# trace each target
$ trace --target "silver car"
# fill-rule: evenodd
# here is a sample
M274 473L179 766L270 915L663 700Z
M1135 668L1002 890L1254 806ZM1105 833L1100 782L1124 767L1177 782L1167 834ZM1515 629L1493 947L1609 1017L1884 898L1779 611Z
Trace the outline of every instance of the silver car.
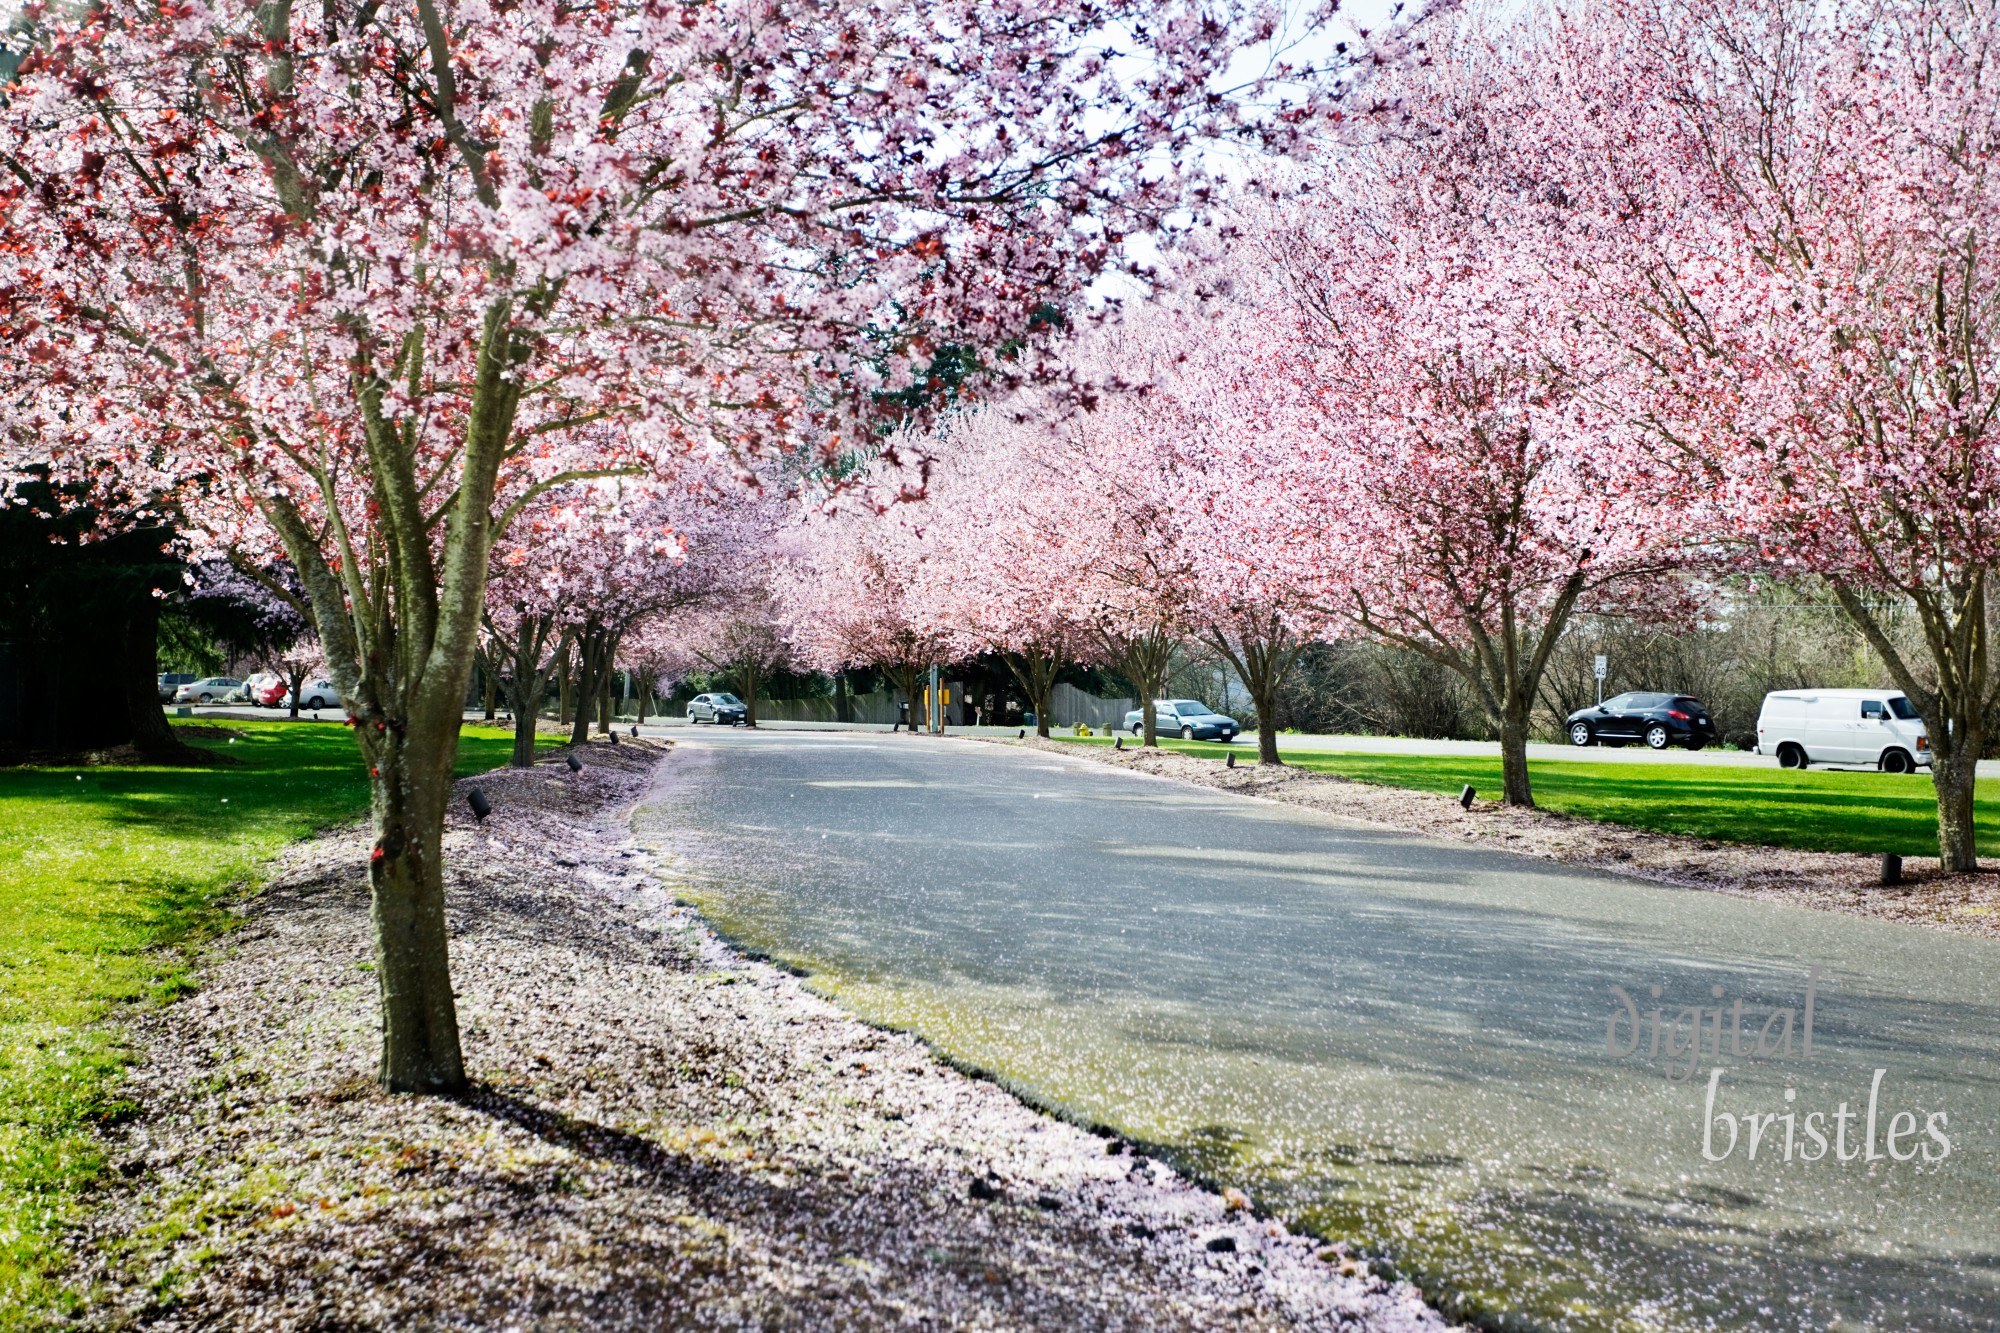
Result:
M242 680L228 677L210 677L197 680L180 686L175 693L174 702L181 704L199 703L204 704L242 702L246 697Z
M330 679L318 679L305 684L301 692L300 708L311 710L336 708L340 706L339 690ZM289 700L280 700L280 706L289 707Z
M1176 733L1184 740L1206 740L1233 741L1240 729L1237 720L1217 713L1196 699L1155 700L1156 735L1172 735ZM1143 735L1143 710L1134 709L1125 715L1125 726L1134 736Z
M747 708L735 695L725 692L712 692L698 695L688 703L686 715L690 725L704 722L713 724L738 725L747 722Z

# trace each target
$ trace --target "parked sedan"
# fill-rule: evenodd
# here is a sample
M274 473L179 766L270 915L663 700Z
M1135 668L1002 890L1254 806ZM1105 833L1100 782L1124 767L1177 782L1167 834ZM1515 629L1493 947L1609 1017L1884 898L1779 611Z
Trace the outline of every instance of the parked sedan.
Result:
M243 687L251 702L262 707L276 707L289 691L283 678L273 673L257 673L245 679Z
M733 694L724 692L698 695L688 703L686 716L690 724L705 722L715 724L738 725L747 722L747 707Z
M319 679L308 682L302 692L302 698L299 706L303 709L330 709L340 706L339 691L331 680ZM287 700L281 699L279 705L289 707Z
M174 702L181 704L199 703L204 704L240 701L243 696L243 682L235 678L225 677L209 677L190 682L179 687L174 696Z
M1695 751L1718 741L1717 729L1706 707L1692 696L1653 692L1627 692L1594 707L1578 710L1568 716L1568 736L1575 746L1598 744L1617 746L1640 740L1656 751L1676 744Z
M173 703L180 687L194 682L200 678L191 673L160 673L158 680L158 696L161 704Z
M1169 735L1176 733L1184 740L1210 740L1233 741L1241 728L1236 720L1216 712L1197 700L1155 700L1155 718L1156 734ZM1134 709L1125 714L1125 727L1135 736L1143 735L1143 710Z

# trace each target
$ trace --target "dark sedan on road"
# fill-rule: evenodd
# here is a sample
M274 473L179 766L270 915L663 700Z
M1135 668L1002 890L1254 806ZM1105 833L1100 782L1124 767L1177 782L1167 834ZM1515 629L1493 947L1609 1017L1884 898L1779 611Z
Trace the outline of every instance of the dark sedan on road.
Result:
M1177 700L1157 700L1155 704L1156 735L1178 735L1183 739L1232 741L1241 729L1235 719L1219 714L1200 701L1181 699ZM1143 711L1135 709L1125 715L1125 728L1136 736L1143 735Z
M1676 745L1696 751L1716 742L1719 736L1712 718L1702 702L1690 696L1655 692L1629 692L1569 715L1567 726L1570 742L1578 747L1599 744L1615 747L1638 741L1657 751Z
M726 725L739 725L747 722L747 708L735 695L725 692L700 694L688 703L686 716L690 725L704 722Z

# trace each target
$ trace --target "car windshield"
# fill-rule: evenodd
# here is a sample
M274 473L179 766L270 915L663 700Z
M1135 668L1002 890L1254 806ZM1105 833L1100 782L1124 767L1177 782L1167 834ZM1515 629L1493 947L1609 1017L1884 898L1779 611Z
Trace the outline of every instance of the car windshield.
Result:
M1210 711L1207 706L1198 701L1186 700L1175 700L1169 702L1168 706L1181 716L1207 715Z
M1886 701L1890 712L1893 716L1901 720L1917 720L1918 714L1914 707L1905 696L1898 695L1890 698Z
M723 706L740 706L740 702L734 695L724 693L711 696L711 702L716 705Z

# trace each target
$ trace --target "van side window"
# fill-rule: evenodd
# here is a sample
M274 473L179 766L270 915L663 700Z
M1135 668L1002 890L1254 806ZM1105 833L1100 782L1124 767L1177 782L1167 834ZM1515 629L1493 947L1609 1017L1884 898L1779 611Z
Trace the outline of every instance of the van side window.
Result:
M1872 720L1881 721L1887 719L1887 711L1883 702L1878 700L1864 700L1861 705L1861 716L1863 720Z

